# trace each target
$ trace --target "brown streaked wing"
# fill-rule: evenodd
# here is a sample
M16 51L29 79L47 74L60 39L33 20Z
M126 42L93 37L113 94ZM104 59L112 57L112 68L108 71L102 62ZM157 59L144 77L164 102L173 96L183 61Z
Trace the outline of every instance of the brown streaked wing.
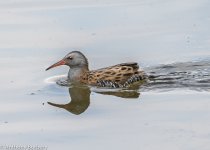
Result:
M109 67L96 70L90 71L89 74L88 82L91 84L95 84L98 82L96 81L102 80L113 81L121 84L125 83L128 79L129 78L135 74L138 74L138 71L139 67L137 63L121 63L123 64L114 65L116 66L111 66Z

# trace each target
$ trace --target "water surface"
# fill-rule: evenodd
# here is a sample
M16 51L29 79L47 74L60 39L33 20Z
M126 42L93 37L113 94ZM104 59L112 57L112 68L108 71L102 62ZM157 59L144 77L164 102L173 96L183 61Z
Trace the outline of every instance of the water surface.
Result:
M68 1L63 0L57 1L35 1L0 1L0 40L0 65L1 69L0 84L1 95L0 104L0 145L34 145L47 146L49 150L64 149L140 149L149 150L164 149L180 150L197 149L208 150L210 146L210 120L209 82L210 42L209 26L210 24L209 1L205 0L195 1L182 0L174 1L157 0L141 1L134 0L98 1L93 0L87 1ZM68 67L61 67L47 72L43 71L51 64L55 62L72 50L80 50L88 57L91 69L95 69L124 62L135 61L150 75L154 78L145 84L126 90L114 90L100 89L93 87L69 87L57 85L54 81L63 77L68 71ZM79 99L76 103L70 94ZM60 105L52 106L47 102Z

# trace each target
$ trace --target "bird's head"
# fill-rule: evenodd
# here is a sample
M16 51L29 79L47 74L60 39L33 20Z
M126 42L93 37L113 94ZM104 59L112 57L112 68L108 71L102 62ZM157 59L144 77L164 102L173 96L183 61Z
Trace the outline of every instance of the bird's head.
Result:
M73 51L69 53L65 56L65 57L56 63L47 68L46 71L50 69L58 66L65 65L69 66L71 68L78 68L82 67L80 68L87 67L88 69L88 61L86 57L79 51Z

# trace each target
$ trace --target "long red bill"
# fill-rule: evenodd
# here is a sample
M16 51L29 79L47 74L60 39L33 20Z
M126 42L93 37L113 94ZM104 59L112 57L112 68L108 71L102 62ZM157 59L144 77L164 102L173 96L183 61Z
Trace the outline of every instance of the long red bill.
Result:
M60 61L52 65L46 69L46 71L50 69L58 66L65 65L67 63L63 60Z

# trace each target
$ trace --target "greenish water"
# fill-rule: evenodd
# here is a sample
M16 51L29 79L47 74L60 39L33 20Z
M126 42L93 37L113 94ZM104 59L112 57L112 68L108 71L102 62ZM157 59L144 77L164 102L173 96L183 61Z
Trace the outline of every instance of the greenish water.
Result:
M0 1L0 22L0 69L0 90L1 94L0 105L0 145L45 146L50 150L63 149L141 149L147 150L165 149L180 150L197 149L208 150L210 146L209 142L210 138L210 102L209 98L210 80L210 40L209 27L210 21L209 4L208 0L194 1L166 1L162 0L138 1L91 1L87 2L79 1L68 2L63 0L59 1L20 1ZM63 79L68 71L68 67L62 67L46 72L46 68L72 50L80 50L88 57L91 69L96 69L124 62L135 61L152 77L148 82L126 90L99 89L95 87L59 86L56 81Z

